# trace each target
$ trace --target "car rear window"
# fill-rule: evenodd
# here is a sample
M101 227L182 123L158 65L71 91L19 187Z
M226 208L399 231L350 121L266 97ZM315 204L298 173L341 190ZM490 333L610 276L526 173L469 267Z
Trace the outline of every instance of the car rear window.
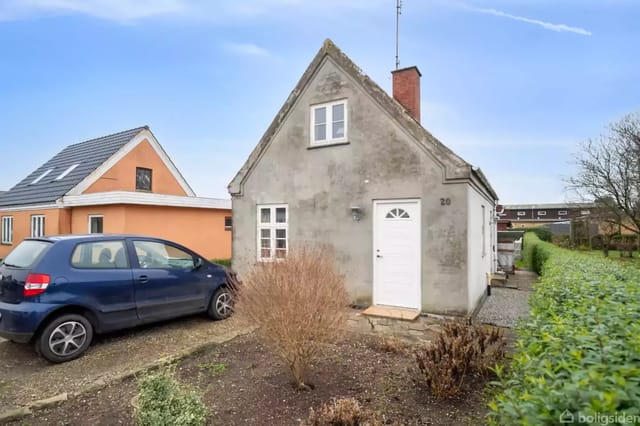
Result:
M7 255L3 262L4 266L19 268L31 268L40 257L52 244L51 242L32 240L25 240L19 244L16 248Z

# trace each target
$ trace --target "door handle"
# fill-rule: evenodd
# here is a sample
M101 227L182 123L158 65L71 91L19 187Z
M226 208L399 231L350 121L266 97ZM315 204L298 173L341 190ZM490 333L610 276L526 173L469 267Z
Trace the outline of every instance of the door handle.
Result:
M141 275L138 277L138 281L143 284L148 282L149 280L148 276L146 275Z

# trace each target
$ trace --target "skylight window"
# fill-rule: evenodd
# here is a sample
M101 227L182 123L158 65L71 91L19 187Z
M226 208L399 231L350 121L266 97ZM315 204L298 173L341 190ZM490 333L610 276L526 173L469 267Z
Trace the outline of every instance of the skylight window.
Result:
M36 184L53 171L53 168L47 170L34 180L33 180L31 184Z
M78 163L69 167L56 178L55 180L60 180L64 178L66 176L78 166L79 166L79 163Z

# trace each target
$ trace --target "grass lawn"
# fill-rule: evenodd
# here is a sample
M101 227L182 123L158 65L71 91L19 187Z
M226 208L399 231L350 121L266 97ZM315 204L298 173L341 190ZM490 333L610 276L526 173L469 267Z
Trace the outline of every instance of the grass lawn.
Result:
M251 335L242 336L182 360L175 365L176 376L180 382L192 386L202 395L209 412L206 424L219 425L297 425L308 416L310 408L317 408L334 398L347 397L356 398L363 407L382 413L389 424L416 425L473 425L484 423L489 395L485 389L488 379L478 377L456 398L445 401L434 400L420 383L416 383L417 367L410 346L389 346L379 337L351 333L340 343L329 347L312 369L311 379L314 389L307 391L297 391L291 386L288 368ZM38 411L14 424L45 425L109 425L133 423L132 399L137 392L135 379L129 379L91 394L74 398L56 407Z

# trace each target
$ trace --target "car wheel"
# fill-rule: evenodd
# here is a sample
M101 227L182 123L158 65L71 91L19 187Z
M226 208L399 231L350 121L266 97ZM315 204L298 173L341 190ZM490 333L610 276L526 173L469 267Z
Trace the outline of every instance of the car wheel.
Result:
M228 318L232 315L234 308L234 300L232 292L226 287L220 287L214 294L211 300L208 310L208 315L213 319L220 320Z
M88 349L93 337L93 328L88 319L81 315L75 314L66 314L58 317L49 322L40 334L36 341L36 349L39 354L50 362L56 363L60 363L69 361L79 357Z

